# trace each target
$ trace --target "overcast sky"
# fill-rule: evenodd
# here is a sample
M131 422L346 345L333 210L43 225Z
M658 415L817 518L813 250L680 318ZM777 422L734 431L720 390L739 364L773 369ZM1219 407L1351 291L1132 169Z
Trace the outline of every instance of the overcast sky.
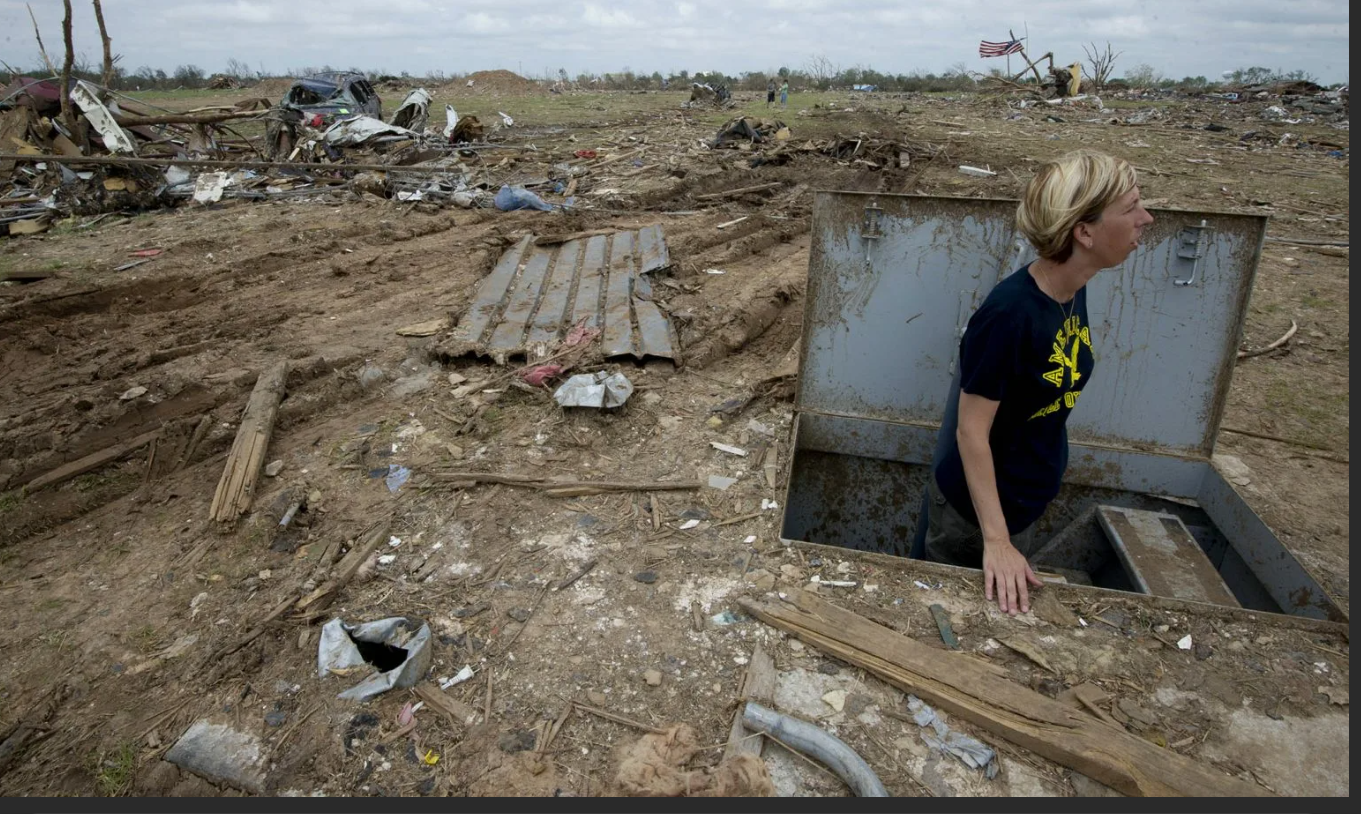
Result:
M436 70L455 74L500 67L536 77L565 68L568 73L722 71L728 74L805 66L813 55L824 55L838 67L866 66L888 73L941 72L959 63L982 72L1007 60L978 58L979 39L1006 40L1009 28L1021 37L1028 26L1032 56L1052 50L1061 64L1083 59L1083 43L1109 41L1121 55L1115 75L1144 62L1166 75L1219 77L1226 70L1253 65L1310 72L1324 83L1348 81L1349 16L1345 0L937 0L923 3L906 0L637 0L628 3L569 0L501 0L475 3L431 0L103 0L115 52L129 72L145 65L171 72L179 64L195 64L209 73L220 71L231 57L271 73L320 64L420 75ZM0 0L0 59L29 69L41 64L24 0ZM101 50L90 0L73 0L76 50L98 65ZM61 0L30 0L50 54L61 60Z

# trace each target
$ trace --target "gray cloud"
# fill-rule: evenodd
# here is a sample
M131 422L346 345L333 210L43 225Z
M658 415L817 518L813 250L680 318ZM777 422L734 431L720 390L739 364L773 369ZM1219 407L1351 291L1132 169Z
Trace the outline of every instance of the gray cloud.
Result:
M322 64L418 74L504 68L535 76L563 68L570 72L720 70L727 73L804 66L813 54L822 54L839 66L866 66L885 72L942 71L958 63L980 71L1005 62L976 56L979 39L1002 40L1011 28L1019 37L1028 28L1030 53L1053 52L1060 63L1083 59L1083 43L1108 41L1122 54L1116 73L1144 62L1166 75L1218 77L1222 71L1253 65L1309 72L1326 82L1347 81L1349 66L1349 13L1344 0L1086 0L1082 2L965 0L911 5L899 0L769 0L740 3L705 0L641 0L626 5L599 0L508 0L480 5L432 0L379 3L367 0L104 0L105 14L116 50L129 70L145 65L169 70L190 63L217 72L231 57L272 72ZM24 0L0 0L0 53L6 62L32 67L40 62ZM97 64L101 50L89 1L74 0L76 49ZM49 52L60 51L61 4L55 0L32 0Z

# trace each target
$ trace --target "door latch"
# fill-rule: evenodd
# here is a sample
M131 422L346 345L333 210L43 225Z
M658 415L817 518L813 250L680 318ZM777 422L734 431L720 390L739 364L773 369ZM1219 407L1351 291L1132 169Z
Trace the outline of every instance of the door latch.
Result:
M1176 254L1178 258L1192 261L1192 267L1190 277L1186 279L1174 279L1174 284L1180 286L1190 286L1195 282L1200 265L1207 249L1209 233L1213 228L1208 226L1206 219L1201 221L1199 225L1187 227L1182 230L1179 237L1179 244Z
M883 212L882 208L877 205L877 202L872 200L870 204L865 207L864 226L861 236L865 239L870 240L874 240L884 236L880 229L880 218Z

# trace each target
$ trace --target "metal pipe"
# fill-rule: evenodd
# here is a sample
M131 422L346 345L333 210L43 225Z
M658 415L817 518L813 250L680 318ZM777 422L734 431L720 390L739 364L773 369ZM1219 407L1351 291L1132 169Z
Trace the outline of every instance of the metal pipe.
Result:
M889 797L889 794L875 773L859 755L842 741L810 723L778 713L753 702L747 702L743 714L743 722L746 727L770 736L783 744L820 761L830 768L860 797Z

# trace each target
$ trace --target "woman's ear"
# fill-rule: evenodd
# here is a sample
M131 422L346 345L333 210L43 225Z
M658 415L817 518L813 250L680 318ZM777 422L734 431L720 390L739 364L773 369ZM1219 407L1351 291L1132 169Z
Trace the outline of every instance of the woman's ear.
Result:
M1074 227L1073 234L1074 242L1089 250L1094 246L1094 236L1088 223L1083 222L1078 224Z

